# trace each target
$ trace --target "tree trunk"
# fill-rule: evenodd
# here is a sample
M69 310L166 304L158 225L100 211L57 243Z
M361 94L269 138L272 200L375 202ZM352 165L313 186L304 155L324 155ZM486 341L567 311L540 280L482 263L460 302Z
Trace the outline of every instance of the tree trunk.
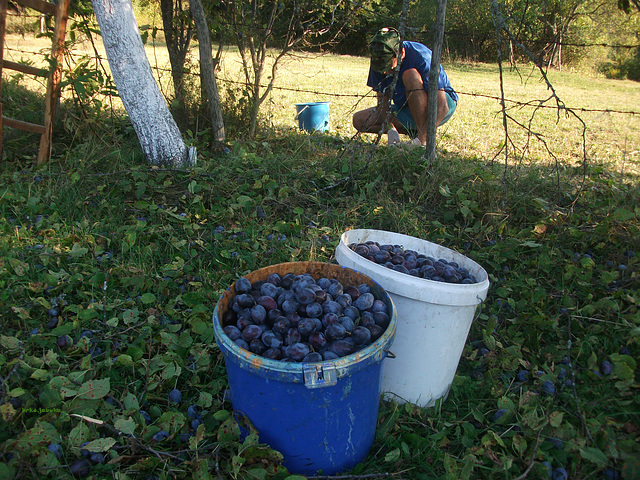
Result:
M169 55L176 102L177 106L174 110L174 114L177 118L178 123L184 128L186 128L188 121L187 109L185 103L184 67L192 35L192 26L190 20L184 13L182 9L182 2L179 0L174 4L174 0L161 0L160 4L166 43Z
M133 125L144 154L148 161L155 165L183 166L195 162L195 150L188 150L154 78L144 48L130 0L92 0L93 9L100 27L106 53L113 77L121 99Z
M204 85L207 97L214 138L217 142L225 142L225 135L224 122L220 105L220 101L214 69L210 34L201 0L190 0L190 5L191 13L196 27L199 44L200 62L200 71L201 81Z
M436 160L436 132L439 80L440 63L442 46L444 34L446 7L446 0L438 0L436 15L436 21L434 27L434 38L432 48L432 56L429 77L427 115L427 139L426 144L425 157L430 164Z

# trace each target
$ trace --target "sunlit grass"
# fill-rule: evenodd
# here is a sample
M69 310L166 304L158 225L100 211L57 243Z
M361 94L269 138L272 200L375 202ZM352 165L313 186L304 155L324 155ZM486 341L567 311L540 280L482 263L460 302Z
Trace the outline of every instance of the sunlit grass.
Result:
M503 69L503 87L508 114L514 119L507 122L509 162L540 162L562 165L582 165L586 154L587 164L604 164L609 168L627 173L637 173L640 160L640 115L619 112L637 111L640 104L640 88L636 82L587 77L567 71L548 71L548 78L563 109L556 108L558 104L539 70L532 65L521 65L516 68L505 65ZM297 129L295 104L319 101L330 102L330 132L348 138L355 133L350 119L356 110L375 105L375 95L366 85L368 62L366 58L341 55L300 53L283 60L279 66L274 89L261 108L261 125ZM503 161L505 134L500 104L500 77L496 64L444 63L452 84L460 96L459 106L451 121L438 130L438 147L443 151L460 156ZM44 55L48 50L48 40L27 35L8 35L8 50L5 58L44 66ZM245 81L241 61L236 49L227 48L217 74L223 100L228 89L238 90ZM149 60L164 95L170 99L172 93L168 55L159 38L146 45ZM86 41L73 44L67 59L67 70L83 55L93 55L93 47ZM198 49L194 43L190 57L191 66L197 75ZM95 46L100 54L106 59L102 45L98 40ZM266 69L263 86L270 80L271 71ZM42 84L26 83L34 88L43 89ZM583 151L583 122L585 147ZM26 77L20 82L29 82Z

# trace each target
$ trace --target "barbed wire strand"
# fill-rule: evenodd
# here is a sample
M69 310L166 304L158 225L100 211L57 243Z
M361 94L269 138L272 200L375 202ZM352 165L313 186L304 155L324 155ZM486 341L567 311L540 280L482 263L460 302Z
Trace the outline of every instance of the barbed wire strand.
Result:
M371 92L367 94L350 94L279 86L273 86L273 90L285 91L337 98L361 98L369 96ZM640 111L628 110L622 110L606 108L605 109L581 107L574 107L562 106L568 110L577 111L585 113L603 113L607 114L640 115ZM503 100L514 107L530 107L546 109L557 109L557 106L547 105L538 105L538 101L529 101L525 102L506 98ZM484 98L498 102L502 101L502 97L483 93L461 91L456 89L456 93L460 95L473 97ZM6 46L4 51L15 52L32 56L36 54L46 58L51 53L47 51L39 52L35 52L31 50L18 49ZM241 86L250 86L245 82L237 81L220 77L216 77L218 81ZM171 69L156 65L151 67L151 69L164 74L171 74ZM106 58L100 55L99 57L96 52L92 54L99 61L106 61ZM186 72L184 74L197 77L200 73ZM69 51L69 55L83 56L87 54L75 54ZM22 61L28 65L34 62L28 61ZM261 84L260 89L267 86Z

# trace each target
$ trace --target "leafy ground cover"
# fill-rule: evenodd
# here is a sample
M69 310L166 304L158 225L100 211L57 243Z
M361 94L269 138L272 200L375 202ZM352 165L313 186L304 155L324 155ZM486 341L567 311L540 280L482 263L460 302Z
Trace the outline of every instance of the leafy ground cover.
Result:
M569 183L534 167L504 176L504 166L446 156L426 171L418 155L379 148L371 155L357 155L347 162L338 155L348 141L332 135L275 132L256 143L236 143L228 155L203 160L193 172L152 169L131 159L54 163L42 171L30 172L4 164L0 202L0 313L2 317L0 471L3 478L71 478L73 474L90 478L288 478L277 453L258 443L255 434L241 441L224 394L227 384L222 356L213 342L211 311L221 293L241 275L266 265L295 260L331 261L341 232L352 227L377 228L415 235L460 251L486 267L493 286L474 323L449 397L435 408L425 409L383 401L375 441L369 456L352 475L388 474L394 478L626 478L638 478L638 402L636 368L638 353L638 181L594 166L579 185L572 173ZM331 189L349 170L361 173Z
M579 135L551 116L541 123L559 161L539 161L546 150L537 144L506 165L491 160L502 135L494 100L470 95L486 84L496 88L495 66L456 66L454 70L467 104L439 135L440 160L426 169L418 152L403 152L349 139L346 134L354 98L332 100L332 131L310 135L291 129L294 97L272 101L259 139L231 141L227 155L208 152L206 131L190 133L200 152L199 165L191 171L151 168L142 162L131 127L105 110L89 118L66 111L56 139L53 162L34 172L26 148L2 162L0 189L0 478L197 478L298 479L279 465L280 454L259 443L255 434L241 440L225 392L228 387L223 360L213 338L211 318L216 300L235 279L260 267L295 260L331 261L341 233L350 228L375 228L409 234L450 247L477 261L488 271L492 285L474 323L448 398L429 410L382 401L374 444L367 459L350 473L354 478L440 479L635 479L640 475L638 438L640 431L637 368L639 331L638 292L639 215L637 118L589 112L588 164L581 164ZM564 73L557 78L563 98L577 99L591 88L595 108L602 90L617 88L616 102L638 96L636 85L578 81ZM367 63L356 60L348 85L360 87ZM526 100L536 97L523 83L509 92ZM2 89L31 104L15 82ZM348 59L324 57L333 73ZM286 109L286 122L274 121Z

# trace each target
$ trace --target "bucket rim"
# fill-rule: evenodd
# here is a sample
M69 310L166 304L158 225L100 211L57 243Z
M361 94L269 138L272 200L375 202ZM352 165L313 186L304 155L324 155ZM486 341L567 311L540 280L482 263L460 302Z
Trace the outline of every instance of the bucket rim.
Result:
M310 102L296 103L293 105L298 106L309 106L324 105L328 105L332 103L328 101L320 101L318 102Z
M396 333L398 316L395 304L387 291L377 282L364 273L342 265L319 262L287 262L256 270L244 276L254 276L258 277L260 272L270 271L275 267L287 265L325 265L329 268L342 269L352 272L358 275L369 284L377 297L381 297L391 312L389 325L380 337L370 345L349 355L332 360L312 363L290 362L269 359L253 353L240 347L233 342L223 331L221 310L225 301L229 301L235 293L235 281L224 293L216 304L213 315L213 329L216 342L228 361L227 352L240 367L277 380L295 383L304 383L304 365L335 366L338 379L349 376L372 363L381 362L388 354Z
M447 247L416 237L399 233L373 229L353 229L342 232L335 256L339 263L370 276L380 283L387 292L398 295L432 303L454 306L473 306L485 301L490 284L488 274L480 264L458 252ZM426 279L395 271L364 258L349 248L349 244L367 241L390 236L398 240L390 243L399 244L418 243L424 247L436 248L464 267L469 269L478 280L476 284L459 284L442 282ZM416 251L421 249L410 247ZM409 295L412 290L415 295Z

